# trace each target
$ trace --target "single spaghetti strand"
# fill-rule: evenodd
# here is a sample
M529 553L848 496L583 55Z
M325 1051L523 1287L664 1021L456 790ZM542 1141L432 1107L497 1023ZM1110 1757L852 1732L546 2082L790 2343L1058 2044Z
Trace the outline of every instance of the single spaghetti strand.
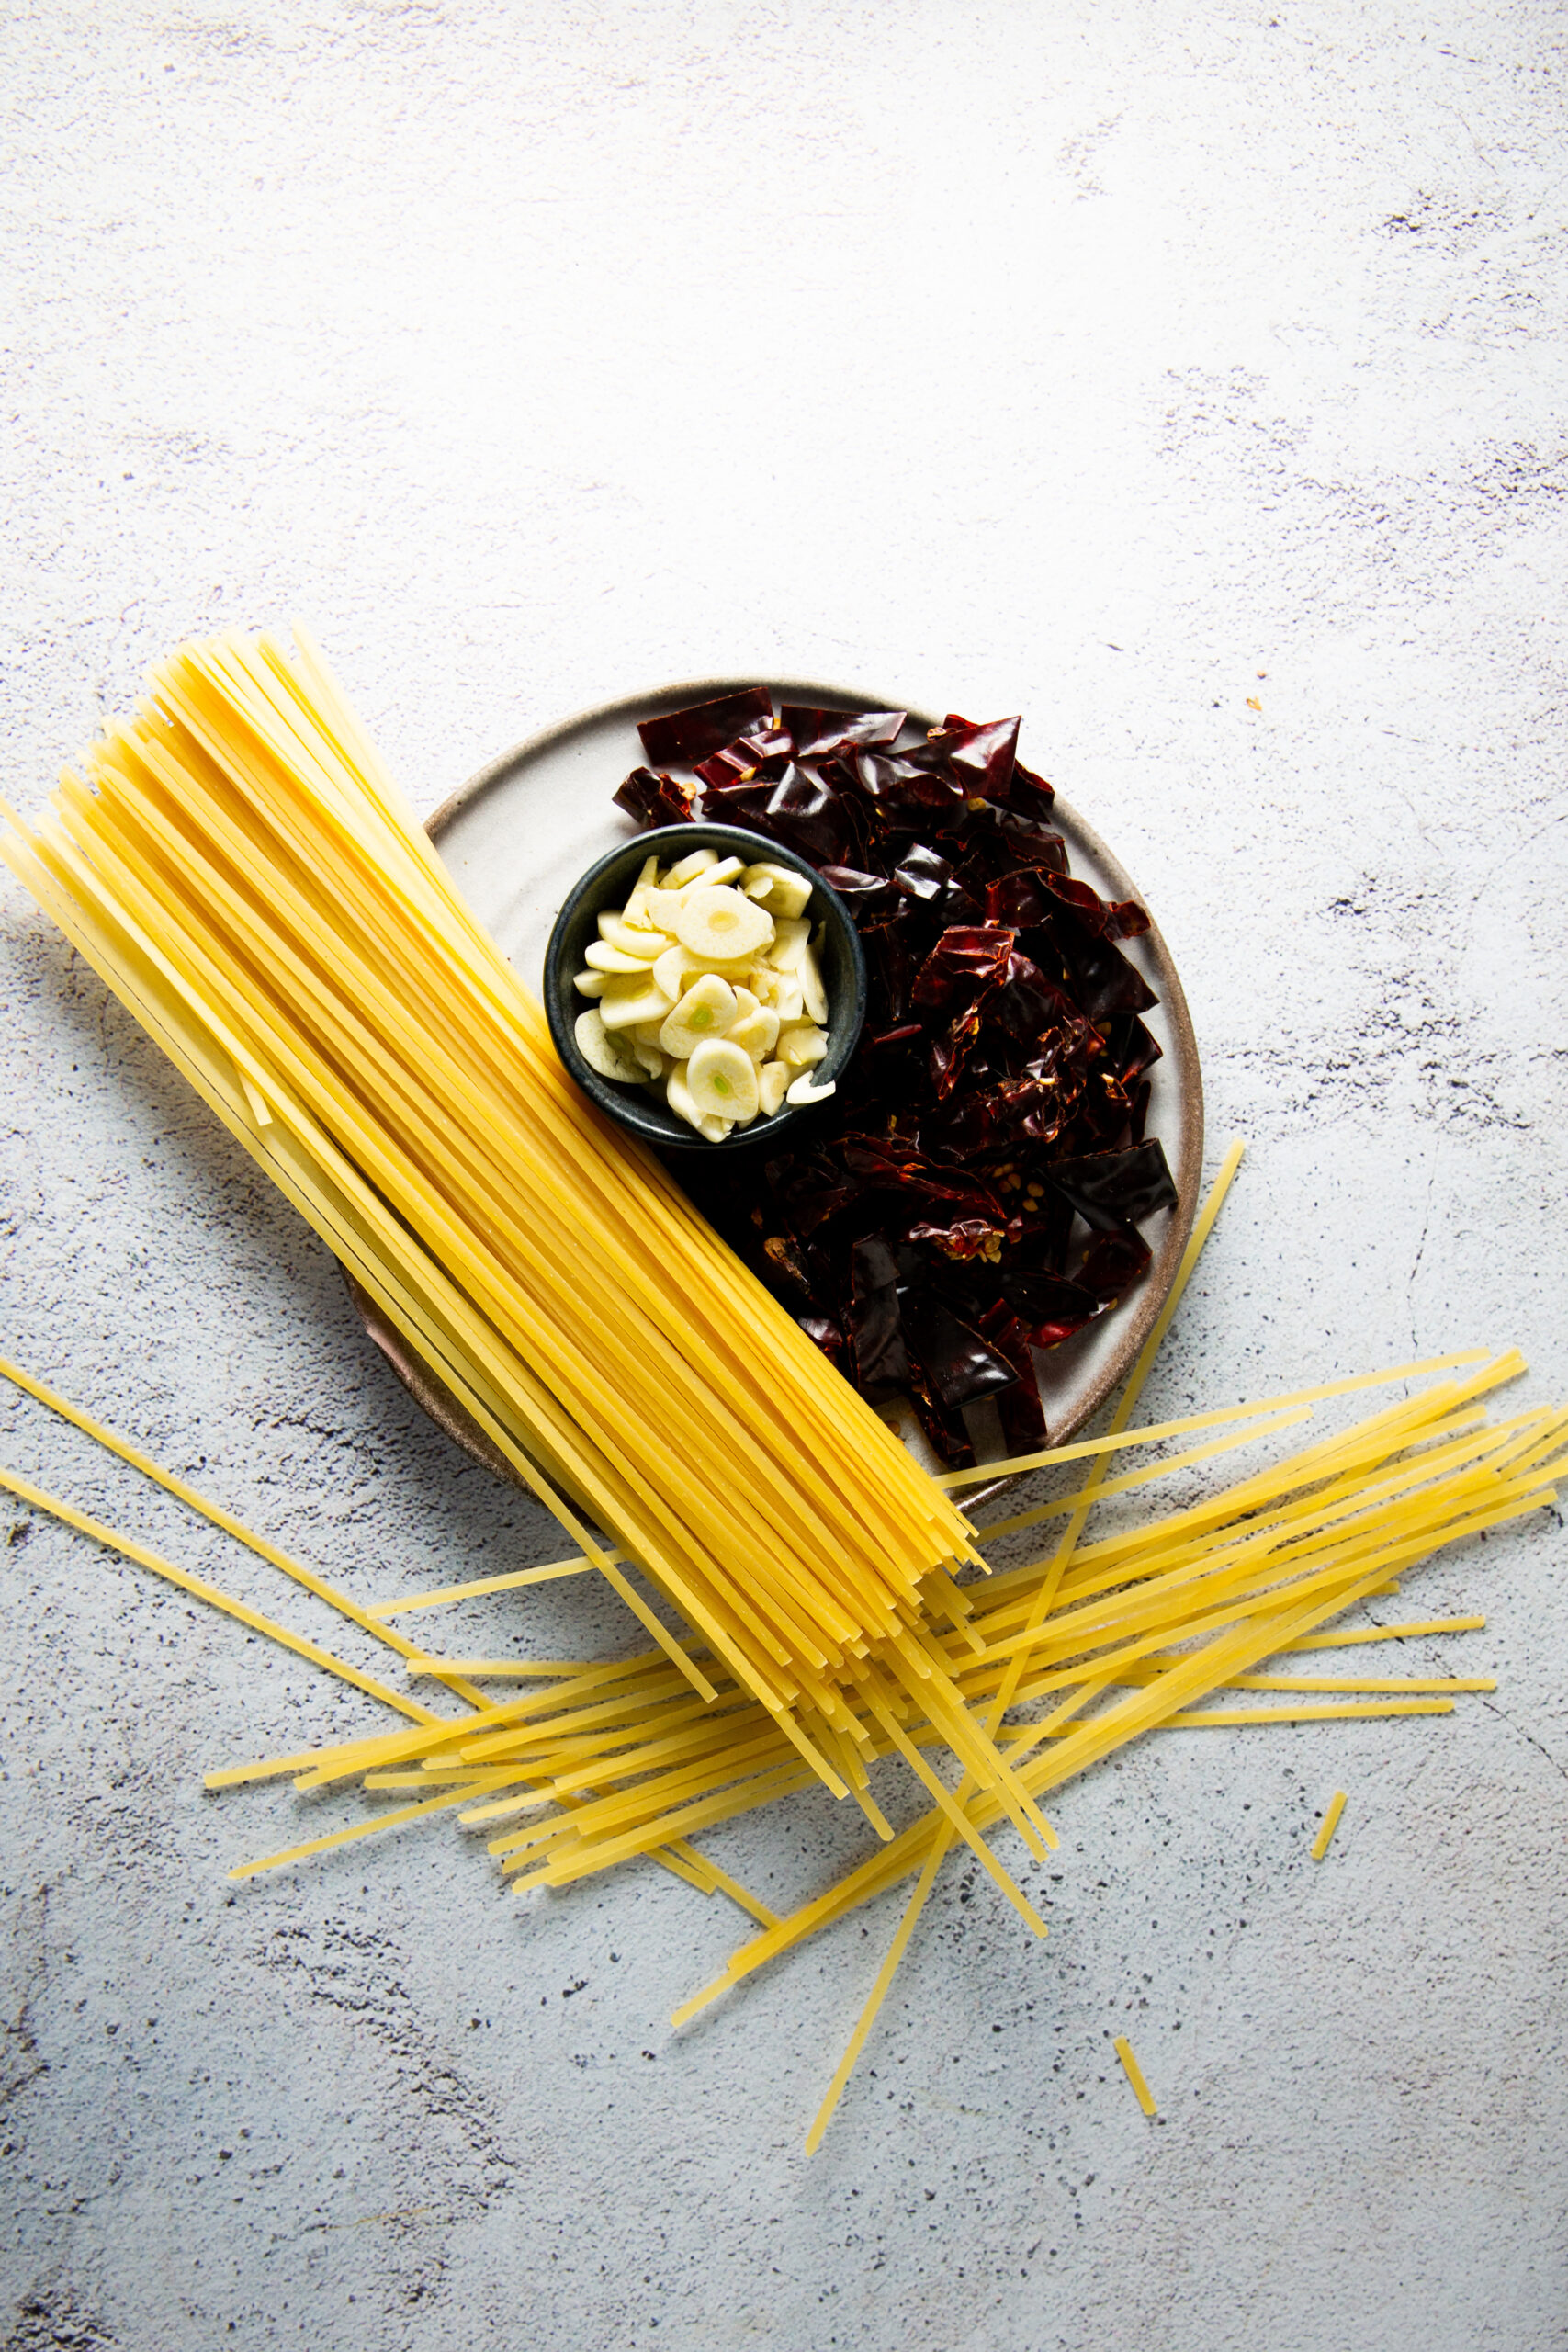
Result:
M464 1786L414 1805L405 1806L230 1869L227 1876L239 1882L412 1822L466 1802L471 1792Z
M1310 1850L1312 1860L1321 1862L1325 1857L1347 1803L1347 1793L1341 1790L1336 1792L1330 1802L1320 1828Z
M905 1911L844 2051L805 2139L805 2154L811 2156L818 2148L896 1975L952 1840L946 1834L932 1839L914 1893Z
M1413 1637L1484 1629L1487 1621L1483 1613L1441 1619L1434 1619L1307 1636L1292 1646L1294 1653Z
M1118 2036L1113 2045L1130 2085L1145 2117L1154 2118L1157 2112L1156 2106L1127 2037Z
M378 1622L390 1616L591 1572L597 1565L584 1555L531 1569L509 1572L367 1605L367 1615Z
M1280 1709L1265 1708L1218 1709L1179 1713L1167 1717L1155 1729L1178 1730L1266 1725L1284 1722L1309 1722L1452 1713L1454 1702L1447 1699L1412 1699L1359 1704L1304 1706Z

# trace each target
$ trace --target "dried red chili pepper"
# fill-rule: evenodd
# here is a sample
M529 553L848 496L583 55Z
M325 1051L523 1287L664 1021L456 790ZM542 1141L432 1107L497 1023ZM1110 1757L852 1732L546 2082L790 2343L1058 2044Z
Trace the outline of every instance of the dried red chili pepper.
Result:
M641 823L657 827L691 820L694 791L668 775L642 767L633 770L614 796L615 804Z
M1137 903L1108 901L1070 871L1050 784L1017 761L1018 720L974 723L953 713L923 741L899 744L902 715L784 706L776 723L762 688L647 723L648 757L693 764L705 786L701 811L798 850L842 893L861 930L870 989L863 1042L807 1150L779 1154L761 1168L726 1159L723 1174L681 1170L700 1204L844 1373L870 1394L906 1391L941 1459L972 1461L964 1405L992 1396L1010 1448L1031 1449L1046 1442L1031 1351L1052 1348L1123 1296L1151 1255L1136 1226L1175 1200L1162 1148L1145 1134L1150 1069L1160 1049L1139 1017L1156 997L1117 944L1148 928ZM642 769L617 801L649 824L691 813L686 787Z
M772 693L765 687L758 684L701 705L640 721L637 730L649 763L671 763L693 766L732 741L756 720L773 723Z

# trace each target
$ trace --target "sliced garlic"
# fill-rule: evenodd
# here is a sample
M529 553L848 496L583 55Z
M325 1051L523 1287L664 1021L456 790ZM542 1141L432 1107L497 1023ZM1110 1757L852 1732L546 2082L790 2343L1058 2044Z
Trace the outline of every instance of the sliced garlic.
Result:
M666 1101L669 1108L675 1115L694 1128L700 1127L702 1115L692 1096L688 1081L687 1065L682 1061L678 1061L669 1070L665 1082Z
M678 1060L688 1058L704 1042L722 1038L735 1021L737 1009L736 994L727 981L711 973L695 981L675 1004L660 1028L659 1041L663 1050Z
M798 917L804 914L810 900L812 886L809 880L793 870L770 862L762 862L745 868L743 886L747 895L760 898L775 917Z
M776 1114L784 1101L792 1078L791 1069L780 1060L765 1062L759 1074L759 1102L761 1116L770 1117Z
M820 1028L808 1021L781 1026L776 1042L776 1057L797 1070L815 1065L825 1057L828 1048L828 1038Z
M736 1021L726 1034L728 1039L741 1046L754 1062L761 1064L773 1053L779 1033L779 1016L771 1007L758 1006L752 1012Z
M756 1069L745 1050L728 1038L714 1038L698 1045L687 1063L687 1081L691 1098L700 1113L731 1121L754 1117L759 1104L759 1084Z
M802 955L798 968L798 977L801 984L804 1012L813 1021L825 1024L829 1016L828 1000L815 947L808 946Z
M646 908L648 893L657 882L658 864L656 855L650 855L644 863L623 913L623 919L632 927L649 927Z
M828 1053L828 1001L818 956L823 932L813 942L807 914L812 887L809 879L769 860L752 865L704 846L661 871L653 856L645 860L624 909L597 915L598 939L585 950L587 967L573 979L578 994L597 1001L576 1019L579 1049L600 1075L627 1085L644 1085L705 1139L718 1141L759 1117L773 1117L784 1104L822 1101L834 1089L813 1086L809 1074Z
M691 979L698 976L701 968L678 944L668 948L656 961L652 968L655 984L675 1001L683 993Z
M773 934L773 922L767 910L731 888L708 888L703 886L684 896L676 922L676 936L694 956L729 962L750 956L768 944Z
M645 978L617 975L606 976L606 984L600 1000L600 1012L607 1030L633 1029L637 1024L656 1020L661 1022L671 1009L671 1000L654 984L649 971Z
M584 1060L602 1077L623 1083L637 1083L643 1074L638 1065L625 1053L616 1040L607 1033L600 1012L591 1007L578 1015L574 1023L574 1038Z
M775 923L775 936L768 952L768 961L779 971L789 973L796 971L809 941L810 925L805 918L780 917Z
M635 929L626 923L620 915L607 911L599 913L597 922L601 942L644 964L650 963L671 944L668 934L657 931Z
M602 939L590 944L584 951L587 963L592 968L606 974L640 975L649 969L648 958L626 954L618 945L611 945Z
M667 878L667 888L676 891L720 863L720 854L707 845L695 849L671 867Z

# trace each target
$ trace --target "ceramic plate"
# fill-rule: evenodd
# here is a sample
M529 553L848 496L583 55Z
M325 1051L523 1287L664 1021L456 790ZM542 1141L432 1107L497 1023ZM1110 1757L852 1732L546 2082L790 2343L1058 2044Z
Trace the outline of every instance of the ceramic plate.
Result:
M637 721L760 683L752 677L695 681L640 693L596 707L533 737L484 767L438 810L427 826L457 887L519 974L537 991L546 945L559 905L585 867L637 830L613 804L612 796L631 767L644 763ZM1168 1290L1195 1215L1202 1157L1202 1096L1196 1046L1180 982L1156 926L1122 946L1160 999L1144 1019L1164 1051L1152 1071L1148 1132L1163 1141L1179 1203L1141 1227L1155 1253L1143 1281L1116 1309L1036 1360L1047 1425L1058 1443L1079 1430L1126 1374ZM362 1293L355 1293L367 1327L422 1405L465 1449L509 1476L500 1455L451 1397L434 1385ZM1058 797L1053 816L1067 844L1072 871L1110 899L1142 899L1134 883L1094 832ZM809 681L768 679L775 701L847 709L897 709L897 700ZM938 1468L911 1408L894 1407L886 1415L925 1466ZM994 1427L988 1447L984 1419L971 1415L981 1460L1002 1452ZM922 729L937 721L913 712L910 722Z

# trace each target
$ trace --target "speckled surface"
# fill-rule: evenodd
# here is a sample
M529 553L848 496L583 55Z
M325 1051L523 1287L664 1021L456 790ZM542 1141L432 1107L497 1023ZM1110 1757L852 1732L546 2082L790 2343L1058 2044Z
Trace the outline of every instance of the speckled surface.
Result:
M1149 1398L1168 1411L1480 1339L1525 1346L1533 1396L1564 1395L1563 327L1567 243L1560 21L1543 6L967 5L96 6L0 11L6 131L4 791L25 807L152 659L194 628L309 616L423 808L532 728L640 681L731 669L874 677L942 708L1025 710L1036 757L1138 876L1182 968L1205 1058L1212 1137L1245 1131L1253 1148ZM441 1824L236 1889L225 1868L326 1813L264 1791L204 1797L203 1768L370 1722L365 1703L51 1523L5 1510L0 2346L141 2352L228 2345L438 2352L458 2344L904 2352L1545 2352L1568 2343L1562 1973L1568 1752L1562 1527L1546 1519L1408 1580L1421 1612L1483 1606L1487 1630L1416 1652L1501 1680L1449 1720L1166 1737L1064 1792L1046 1946L953 1867L820 2157L800 2138L895 1922L891 1904L848 1923L677 2038L665 2020L744 1934L739 1915L647 1869L517 1912ZM359 1332L327 1257L11 888L0 901L2 1345L365 1596L555 1554L540 1521L423 1426ZM0 1400L2 1456L319 1635L327 1614L29 1405ZM713 1847L774 1904L822 1884L863 1833L826 1800L799 1799ZM617 1605L576 1584L528 1609L541 1647L626 1642ZM1163 2107L1145 2123L1110 2054L1125 2029ZM1306 1860L1314 1815L1337 1784L1351 1800L1328 1862Z

